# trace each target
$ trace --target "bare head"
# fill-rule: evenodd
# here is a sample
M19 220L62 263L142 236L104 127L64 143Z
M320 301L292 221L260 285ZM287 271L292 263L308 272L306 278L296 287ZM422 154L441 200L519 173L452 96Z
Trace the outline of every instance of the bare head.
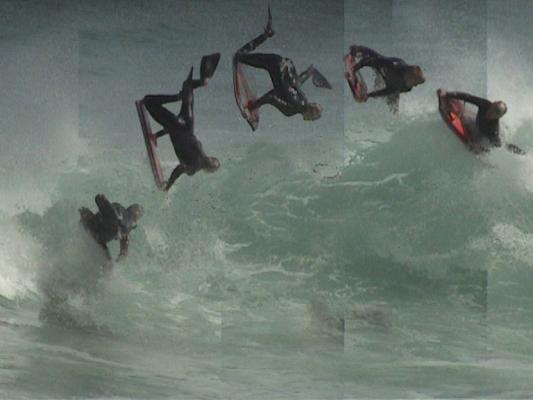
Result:
M318 119L321 117L322 107L317 103L307 103L302 114L304 120L309 121L313 121Z
M127 211L129 215L133 220L135 222L136 222L141 218L144 213L144 209L141 205L137 204L133 204L128 207Z
M489 108L486 115L488 119L492 119L495 120L501 118L507 112L507 108L506 104L502 101L496 101L492 103L492 104Z
M206 157L204 160L204 164L203 169L207 172L212 173L219 169L220 165L220 163L218 159L214 157Z
M412 87L416 86L425 82L425 77L423 72L420 66L410 66L408 67L407 67L404 73L405 80L408 86Z

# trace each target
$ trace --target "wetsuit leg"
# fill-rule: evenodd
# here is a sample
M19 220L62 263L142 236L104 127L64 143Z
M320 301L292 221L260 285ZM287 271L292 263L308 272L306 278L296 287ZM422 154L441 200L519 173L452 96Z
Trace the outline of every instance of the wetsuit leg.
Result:
M173 95L146 95L143 100L143 104L144 104L151 117L167 130L173 127L176 123L176 116L162 105L167 103L181 101L183 97L182 91L177 94ZM192 90L205 85L202 80L192 80ZM169 132L163 131L157 133L157 138Z
M181 92L175 95L148 95L144 97L143 102L145 106L151 117L167 130L172 128L176 124L176 120L175 115L162 105L171 102L175 102L181 100Z
M269 74L275 90L282 90L283 85L281 75L281 63L282 59L279 55L275 54L261 53L244 53L242 54L237 54L236 57L238 62L251 66L255 68L266 70Z
M303 85L308 78L312 76L312 81L315 86L321 88L326 88L330 89L332 88L330 84L324 76L312 65L299 75L300 85Z
M179 131L184 133L189 132L191 135L193 132L194 116L194 112L193 108L194 104L194 97L193 92L194 86L194 82L192 79L192 68L188 78L183 84L181 93L182 101L181 108L178 116L179 124L181 125Z
M237 50L237 54L240 55L245 53L249 53L253 51L260 45L266 41L269 36L265 33L262 33L243 46L239 49Z

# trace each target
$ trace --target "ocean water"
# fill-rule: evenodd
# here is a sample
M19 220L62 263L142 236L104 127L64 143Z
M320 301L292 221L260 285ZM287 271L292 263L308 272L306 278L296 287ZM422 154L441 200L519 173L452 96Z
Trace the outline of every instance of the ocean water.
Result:
M231 79L231 54L264 29L267 0L61 1L0 1L0 191L0 399L264 399L533 398L533 233L533 183L531 81L533 3L527 0L446 1L424 0L271 0L275 36L260 48L289 56L300 70L313 63L333 84L331 92L306 85L307 96L325 107L321 120L306 123L299 117L286 118L272 108L262 108L260 128L253 134L235 107ZM180 178L168 195L154 188L133 101L149 93L176 93L192 65L198 74L201 55L221 51L221 63L208 86L195 91L195 129L207 153L219 157L223 167L216 173ZM400 99L400 115L392 115L383 101L355 104L343 77L342 55L356 42L422 66L428 81ZM475 157L448 131L438 115L435 91L440 87L506 101L510 110L503 120L503 137L529 151L523 158L502 150ZM78 207L95 208L93 198L103 192L113 201L144 204L145 214L131 237L129 257L104 278L97 273L104 256L79 224ZM176 162L168 140L159 142L160 156L167 174ZM257 73L258 91L269 89L266 75ZM60 304L49 301L54 296L68 299Z

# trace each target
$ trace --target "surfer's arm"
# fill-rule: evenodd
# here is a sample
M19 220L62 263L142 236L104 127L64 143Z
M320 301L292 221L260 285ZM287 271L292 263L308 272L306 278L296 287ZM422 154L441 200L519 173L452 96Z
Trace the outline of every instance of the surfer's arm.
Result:
M112 261L112 258L109 249L106 244L104 244L100 243L104 251L106 258L110 261Z
M117 261L119 261L127 256L129 241L128 235L123 235L120 240L120 250L119 255L117 259Z
M171 175L164 188L165 192L166 190L167 192L174 183L185 171L185 167L181 164L180 164L172 171Z

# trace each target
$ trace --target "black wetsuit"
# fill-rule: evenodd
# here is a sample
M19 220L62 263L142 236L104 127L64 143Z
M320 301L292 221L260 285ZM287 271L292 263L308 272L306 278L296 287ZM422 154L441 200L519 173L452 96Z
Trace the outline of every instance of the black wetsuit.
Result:
M501 143L499 127L499 119L491 119L487 118L487 113L492 104L489 100L461 92L447 92L446 95L451 98L471 103L478 107L476 118L476 125L480 133L489 140L490 144L495 147L500 147Z
M177 157L187 172L193 174L202 168L203 160L206 156L203 151L201 142L194 135L193 89L202 86L201 81L195 80L190 90L186 89L185 93L182 91L174 95L148 95L144 97L143 103L153 119L159 123L164 129L156 135L160 137L168 133L174 148ZM177 116L163 106L165 103L182 101L180 112Z
M201 143L194 134L194 89L206 85L209 78L214 74L220 58L219 52L203 57L201 64L200 80L192 80L192 69L187 79L183 82L182 91L174 95L148 95L144 97L142 102L153 119L159 123L164 129L156 134L157 138L169 134L176 155L181 163L173 171L167 183L165 190L169 189L177 178L184 172L191 176L206 166L208 158L204 152ZM163 106L165 103L182 101L180 112L177 116Z
M386 86L385 88L368 94L368 97L376 97L385 96L412 91L412 86L408 86L405 80L404 75L406 68L412 68L404 60L392 57L386 57L367 47L363 46L350 46L350 54L354 57L361 57L361 60L356 64L354 72L366 66L373 68L383 79Z
M278 54L264 53L250 53L254 50L261 44L266 41L269 35L262 33L251 41L240 48L235 55L234 61L265 70L269 73L274 88L248 106L252 110L260 107L265 104L269 104L275 107L286 116L292 116L296 114L303 113L308 102L306 97L300 88L303 83L307 80L313 71L313 66L309 67L306 71L299 75L291 59L279 56Z
M136 226L136 221L127 209L118 203L112 203L102 194L95 196L95 201L99 211L95 214L87 208L83 207L79 210L82 222L89 231L98 244L103 247L109 260L112 259L106 243L116 239L120 240L120 249L119 258L127 256L129 240L128 235Z

